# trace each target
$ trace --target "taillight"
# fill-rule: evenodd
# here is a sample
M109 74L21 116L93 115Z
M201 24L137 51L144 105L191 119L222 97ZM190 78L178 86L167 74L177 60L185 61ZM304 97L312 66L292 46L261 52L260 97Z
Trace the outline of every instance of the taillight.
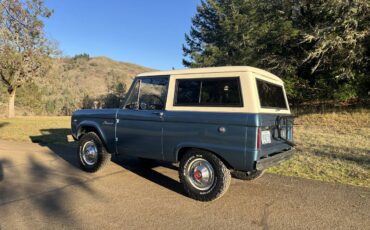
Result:
M259 127L257 130L257 136L256 140L257 140L256 144L256 148L259 149L261 148L261 130Z

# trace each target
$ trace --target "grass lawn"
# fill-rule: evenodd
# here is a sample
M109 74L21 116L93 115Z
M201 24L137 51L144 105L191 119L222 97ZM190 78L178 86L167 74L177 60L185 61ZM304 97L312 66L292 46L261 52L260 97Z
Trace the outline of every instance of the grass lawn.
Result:
M65 116L67 117L20 117L8 119L9 118L0 118L0 139L19 141L32 142L46 142L56 144L68 144L66 136L70 134L70 119L72 118Z
M269 172L290 176L294 176L325 181L336 182L347 184L370 187L370 110L364 110L359 112L345 113L311 114L298 117L295 122L297 125L294 131L294 137L297 144L297 153L291 160L284 162L280 165L269 169Z
M370 110L364 110L350 113L338 113L316 114L304 115L297 118L294 134L297 145L297 154L290 160L268 170L269 172L288 176L294 176L325 181L368 187L370 187ZM57 144L68 144L66 137L69 133L70 121L70 117L20 117L12 119L0 118L0 139L23 141L45 142Z

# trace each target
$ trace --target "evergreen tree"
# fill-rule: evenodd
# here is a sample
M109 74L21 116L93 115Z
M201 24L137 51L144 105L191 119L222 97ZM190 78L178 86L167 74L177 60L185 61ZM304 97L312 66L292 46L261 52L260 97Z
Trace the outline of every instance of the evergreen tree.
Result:
M370 9L368 0L356 0L352 1L338 0L276 0L203 0L197 9L197 13L193 18L190 33L185 35L186 45L183 46L184 56L183 64L188 67L222 66L227 65L249 65L267 69L285 79L289 96L297 101L319 98L335 98L344 99L369 94L369 69Z

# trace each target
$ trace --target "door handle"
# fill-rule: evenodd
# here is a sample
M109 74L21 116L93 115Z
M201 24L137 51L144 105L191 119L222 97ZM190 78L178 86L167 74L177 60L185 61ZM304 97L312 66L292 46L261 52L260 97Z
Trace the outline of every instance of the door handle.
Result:
M160 117L161 118L163 118L164 113L162 112L154 112L152 113Z

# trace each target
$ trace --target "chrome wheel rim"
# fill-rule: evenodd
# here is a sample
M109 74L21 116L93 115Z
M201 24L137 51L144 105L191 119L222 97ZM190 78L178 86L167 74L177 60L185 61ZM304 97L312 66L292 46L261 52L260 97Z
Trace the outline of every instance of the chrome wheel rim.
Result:
M204 191L210 189L214 183L214 170L212 166L207 160L199 158L195 159L194 159L189 163L189 167L187 169L187 176L192 186L199 190Z
M98 150L96 145L93 141L89 141L84 144L81 152L82 158L85 163L90 166L94 165L97 161L98 157Z

